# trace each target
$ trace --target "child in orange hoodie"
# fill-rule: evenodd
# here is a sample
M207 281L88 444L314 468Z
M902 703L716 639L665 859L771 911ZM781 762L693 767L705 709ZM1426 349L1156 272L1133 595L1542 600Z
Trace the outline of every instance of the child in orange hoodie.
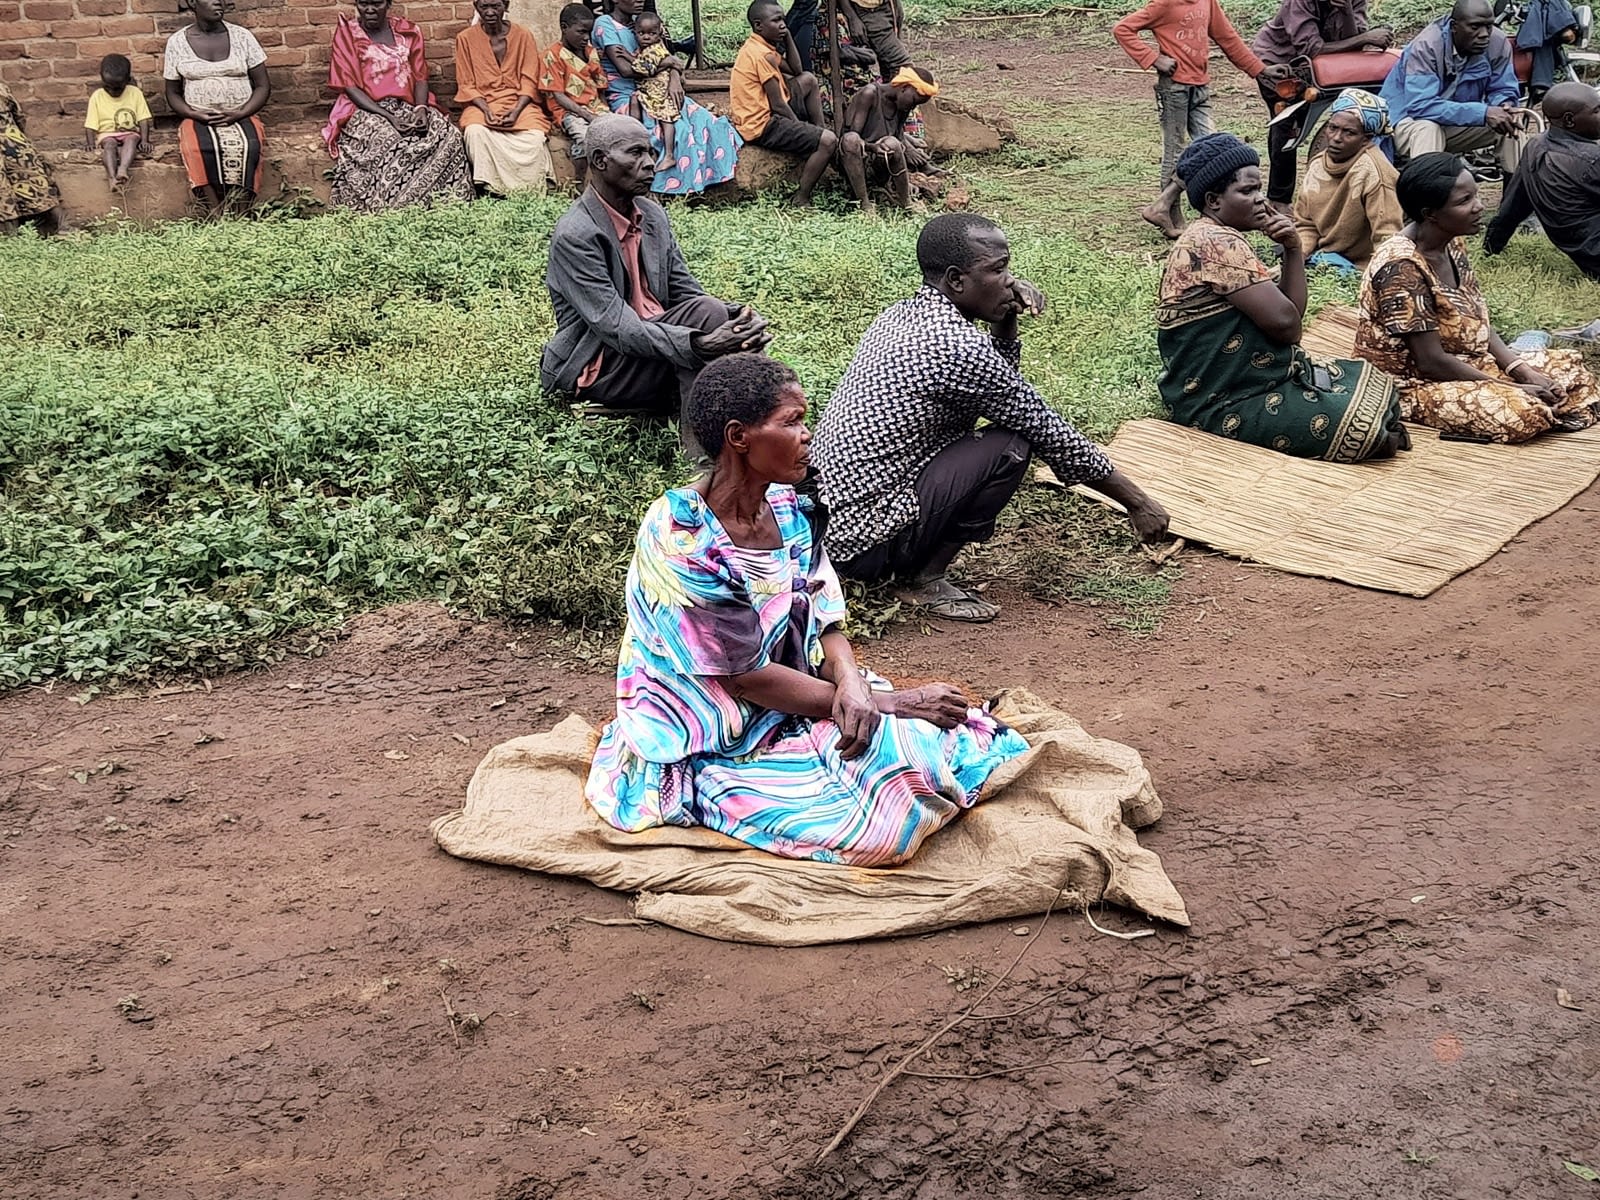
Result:
M1253 79L1261 78L1270 83L1289 74L1288 66L1264 64L1240 36L1216 0L1152 0L1145 7L1119 20L1113 28L1113 36L1140 68L1156 70L1156 103L1163 136L1161 192L1155 201L1139 210L1142 217L1162 230L1169 239L1175 239L1186 223L1181 210L1182 182L1175 177L1176 160L1190 140L1216 131L1210 108L1208 57L1213 40L1236 67ZM1155 47L1137 35L1145 29L1154 35Z

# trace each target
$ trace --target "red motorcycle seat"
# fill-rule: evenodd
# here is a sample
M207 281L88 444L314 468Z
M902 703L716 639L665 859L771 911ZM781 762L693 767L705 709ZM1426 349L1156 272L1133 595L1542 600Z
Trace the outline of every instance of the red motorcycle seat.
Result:
M1399 60L1401 53L1393 48L1377 52L1367 51L1341 52L1321 55L1310 59L1313 81L1317 87L1324 90L1349 86L1373 87L1382 84L1393 67Z

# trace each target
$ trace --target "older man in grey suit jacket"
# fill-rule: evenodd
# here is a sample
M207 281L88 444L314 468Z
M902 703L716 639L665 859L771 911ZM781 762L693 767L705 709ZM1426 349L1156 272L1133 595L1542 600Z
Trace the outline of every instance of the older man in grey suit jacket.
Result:
M709 296L686 265L663 208L647 198L657 159L643 125L627 116L597 117L587 132L588 187L558 221L552 235L547 276L558 328L542 352L541 375L545 388L603 408L646 410L667 417L677 416L699 372L710 360L728 353L761 350L771 339L765 320L751 310Z

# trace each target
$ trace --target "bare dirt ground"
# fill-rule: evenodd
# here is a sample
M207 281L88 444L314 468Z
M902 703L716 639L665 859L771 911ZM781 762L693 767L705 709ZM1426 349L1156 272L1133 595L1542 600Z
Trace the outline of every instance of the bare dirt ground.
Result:
M1168 810L1146 837L1186 897L1195 927L1125 943L1095 934L1079 914L1058 914L979 1021L963 1025L884 1094L845 1147L819 1169L810 1161L891 1062L977 994L957 986L1002 970L1022 944L1009 923L886 942L791 951L717 943L666 929L591 924L627 915L628 899L586 885L449 859L427 839L428 820L458 805L475 762L495 741L552 726L567 710L604 719L611 680L562 665L559 645L540 634L412 605L359 619L325 657L191 687L76 703L65 689L0 697L0 1040L0 1193L8 1197L492 1197L499 1200L1127 1197L1458 1198L1587 1195L1563 1159L1600 1165L1600 951L1600 794L1593 772L1598 490L1591 491L1425 602L1191 556L1162 629L1144 640L1109 631L1093 609L1046 607L1012 595L992 628L902 629L863 656L890 675L952 677L980 691L1021 683L1146 755Z

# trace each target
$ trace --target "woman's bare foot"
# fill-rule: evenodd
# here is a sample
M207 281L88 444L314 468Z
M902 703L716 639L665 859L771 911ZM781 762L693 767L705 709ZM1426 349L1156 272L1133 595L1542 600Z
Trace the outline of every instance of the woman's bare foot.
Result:
M1168 240L1175 240L1180 236L1181 226L1174 221L1171 211L1157 203L1151 203L1137 210L1139 216L1159 229Z

